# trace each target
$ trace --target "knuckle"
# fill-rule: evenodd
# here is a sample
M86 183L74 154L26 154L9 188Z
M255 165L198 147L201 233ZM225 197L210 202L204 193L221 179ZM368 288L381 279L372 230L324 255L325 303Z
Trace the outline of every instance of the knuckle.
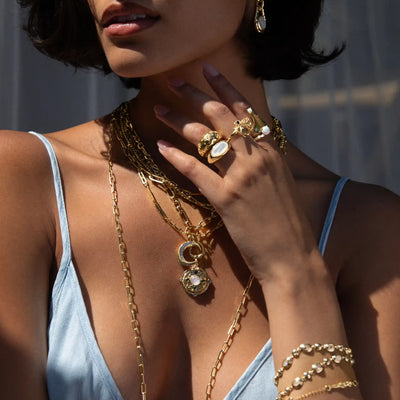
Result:
M185 176L189 176L193 175L196 169L197 165L197 160L193 157L186 157L182 160L181 167L181 171Z
M235 102L234 107L235 111L239 114L239 113L244 115L248 116L247 109L249 108L249 104L243 99L242 99Z
M185 136L192 136L196 138L201 138L207 131L204 127L203 125L196 123L191 123L193 124L188 124L184 127L183 132Z
M204 110L205 114L207 115L211 115L223 117L229 115L231 112L229 108L225 105L221 103L215 102L210 102L205 105Z
M240 199L241 195L241 191L239 186L238 183L232 180L227 180L224 186L224 190L222 191L221 192L219 200L219 209L223 211L223 210L227 209L235 202Z

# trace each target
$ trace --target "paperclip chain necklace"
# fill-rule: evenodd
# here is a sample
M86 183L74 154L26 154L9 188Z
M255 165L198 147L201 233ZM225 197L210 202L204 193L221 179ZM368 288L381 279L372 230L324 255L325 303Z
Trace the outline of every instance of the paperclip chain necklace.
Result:
M206 270L200 267L201 261L210 250L208 239L215 230L223 226L222 220L212 205L207 201L201 201L199 197L187 190L181 188L167 177L154 161L145 148L130 119L128 103L124 103L111 114L111 133L118 141L124 154L137 171L141 181L147 190L157 210L165 221L186 240L178 249L178 260L181 265L186 268L180 280L185 291L195 297L206 292L211 282ZM158 201L151 187L152 183L165 192L172 202L183 224L183 228L179 226L169 218ZM188 214L185 210L180 199L184 200L196 208L202 208L208 215L195 226L191 221Z
M123 237L123 229L120 220L120 213L118 203L118 195L115 176L113 170L113 165L111 156L112 142L110 138L107 152L109 181L113 204L113 212L115 225L118 239L121 262L121 266L124 277L124 281L131 321L130 321L137 353L138 370L140 378L140 387L142 400L147 400L147 387L145 379L144 352L142 339L140 325L137 315L138 311L138 307L135 302L135 290L133 285L130 265L127 256L127 247ZM248 299L248 294L255 276L251 274L242 295L240 303L237 309L232 323L228 331L226 340L224 342L211 371L209 383L206 388L206 400L211 400L211 393L215 385L216 380L216 376L222 365L222 361L232 344L234 337L240 328L240 322L246 311Z
M130 120L128 110L128 104L124 103L118 109L113 112L111 120L111 133L121 127L125 126L129 131L122 129L124 136L117 136L122 148L138 148L138 157L132 157L132 153L124 151L125 155L137 169L140 178L143 184L149 192L157 209L165 221L178 232L185 232L168 218L153 194L146 178L145 172L153 183L160 184L164 191L169 194L186 225L190 227L189 231L194 228L199 231L203 228L214 218L219 217L214 208L207 202L201 202L189 191L182 189L175 183L169 180L154 162L137 135ZM111 154L112 150L112 137L109 138L107 154L109 181L113 204L113 213L118 240L120 257L131 320L131 326L137 351L137 360L140 379L141 400L147 400L147 388L145 379L144 350L139 321L137 316L138 308L135 302L135 291L132 281L131 269L127 256L127 247L123 237L123 231L120 220L120 213L118 203L118 195ZM247 308L248 296L254 277L251 273L247 284L242 294L240 303L236 310L234 318L222 347L218 353L217 358L212 368L209 381L206 388L206 400L211 400L211 394L216 382L216 376L222 365L223 360L240 328L240 322ZM178 195L193 204L212 211L210 217L203 219L196 228L191 224L187 214L180 205ZM282 152L286 155L286 137L279 123L280 131L274 140L278 142ZM219 220L215 227L203 233L203 237L209 235L224 224ZM133 135L135 147L127 136L128 132ZM152 170L150 174L148 168Z

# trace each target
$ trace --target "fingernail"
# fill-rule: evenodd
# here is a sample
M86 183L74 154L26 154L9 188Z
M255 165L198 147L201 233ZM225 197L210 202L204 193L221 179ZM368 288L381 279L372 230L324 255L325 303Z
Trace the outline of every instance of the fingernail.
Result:
M169 108L162 105L155 105L154 108L154 112L159 116L164 116L170 112L170 110Z
M163 140L158 140L157 143L157 145L159 149L161 152L173 146L170 143Z
M185 83L184 81L178 78L174 77L170 77L169 79L168 77L168 81L171 86L178 88L184 85Z
M203 65L203 69L206 75L207 75L211 77L215 77L219 75L219 71L214 67L210 64L205 62L201 65Z

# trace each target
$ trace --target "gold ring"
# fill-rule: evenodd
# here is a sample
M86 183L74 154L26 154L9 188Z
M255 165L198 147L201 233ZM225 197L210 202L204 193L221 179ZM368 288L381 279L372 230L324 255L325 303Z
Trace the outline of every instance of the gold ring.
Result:
M250 114L254 121L254 127L253 131L252 136L256 141L270 134L271 130L265 121L264 121L255 113L251 107L249 107L246 111Z
M208 163L212 164L219 160L220 159L231 149L231 145L230 143L231 141L235 136L240 134L238 131L234 130L233 132L227 139L221 140L214 144L208 154Z
M201 138L198 144L198 153L204 158L211 149L218 141L222 139L222 136L216 131L209 131Z
M255 125L255 120L253 116L249 116L251 117L245 117L244 119L235 121L234 124L234 134L235 132L243 136L247 136L253 133Z

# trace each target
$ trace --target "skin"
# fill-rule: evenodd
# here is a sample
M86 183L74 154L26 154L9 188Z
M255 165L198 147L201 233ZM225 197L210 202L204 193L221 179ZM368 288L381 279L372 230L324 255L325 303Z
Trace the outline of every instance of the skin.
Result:
M145 364L149 398L156 399L203 399L211 368L222 345L250 271L256 276L247 315L219 373L212 398L222 400L270 337L277 369L291 350L303 342L348 343L353 348L360 387L314 397L320 399L399 399L400 349L396 326L399 319L400 202L397 196L379 187L351 182L344 188L324 259L316 246L337 177L290 145L286 157L281 156L270 137L257 143L247 138L234 138L231 151L212 168L197 155L196 145L203 134L213 128L228 137L235 119L242 118L249 103L269 124L271 120L262 82L247 75L240 48L234 35L242 20L252 18L254 2L223 0L218 1L156 0L142 4L157 10L161 17L157 24L128 40L111 40L98 25L99 36L113 71L127 77L143 76L141 93L130 105L136 127L147 148L161 168L183 187L202 192L220 213L226 227L214 233L216 244L209 273L215 287L197 302L187 296L177 282L182 270L176 261L176 250L183 239L162 221L137 176L117 150L114 163L124 235L129 254L146 354ZM1 132L0 221L0 319L2 395L6 398L46 399L45 372L48 299L62 253L62 246L51 172L45 149L37 139L25 133ZM96 339L124 399L137 399L139 387L136 372L136 357L124 291L108 181L103 126L96 120L82 125L47 135L55 148L62 173L74 261ZM97 22L111 1L98 0L90 3ZM170 216L174 215L168 199L155 189L158 199ZM197 210L185 207L194 222L202 219ZM299 363L300 372L310 367Z

